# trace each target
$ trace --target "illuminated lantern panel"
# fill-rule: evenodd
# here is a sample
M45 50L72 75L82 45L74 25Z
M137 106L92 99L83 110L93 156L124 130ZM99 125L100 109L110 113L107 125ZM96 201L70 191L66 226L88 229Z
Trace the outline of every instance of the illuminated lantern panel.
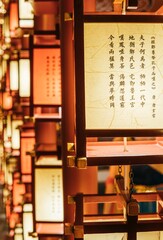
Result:
M3 108L4 110L8 110L12 109L13 103L12 97L9 92L4 92L3 95Z
M33 148L35 141L34 139L30 138L22 138L21 141L21 159L22 157L21 161L22 159L21 164L21 173L24 174L31 174L31 163L30 159L31 157L25 153L28 151L31 151Z
M6 128L4 128L3 135L4 143L4 147L6 152L11 152L11 140L9 135L8 137L8 133Z
M11 60L10 63L10 87L11 91L17 91L19 87L19 83L18 72L18 61L14 60Z
M127 240L127 233L111 233L107 234L85 234L84 236L84 240L104 240L102 239L109 240L114 240L112 239L121 240ZM137 235L137 240L162 240L163 238L163 232L155 231L157 232L140 232L142 233L138 232Z
M32 28L34 24L33 18L34 18L32 3L29 1L23 0L19 0L19 26L22 28Z
M54 168L56 169L48 168L36 168L35 171L35 199L36 217L36 221L49 222L59 222L63 221L63 196L62 175L62 169L60 168ZM49 204L44 204L47 203Z
M5 78L6 77L7 67L7 61L3 59L1 62L0 71L0 79Z
M22 137L20 141L21 141L20 144L21 147L20 148L21 163L21 167L22 181L26 179L27 179L27 175L31 175L32 172L31 171L32 168L31 157L25 153L28 151L32 151L34 147L35 139L30 137L28 138ZM28 178L31 182L31 176L30 179Z
M23 121L21 120L12 120L12 148L15 149L20 149L20 132L18 128L19 126L23 124Z
M38 158L36 162L33 170L34 178L34 214L35 218L34 222L35 226L35 230L38 235L56 235L63 236L64 232L63 213L63 193L62 170L62 161L57 159L57 156L49 155L43 155Z
M32 205L31 203L25 203L23 206L23 234L24 238L22 239L26 240L30 240L33 239L30 235L29 237L29 233L33 232L33 220ZM39 238L35 238L36 240Z
M11 4L10 2L10 19L9 17L10 21L10 31L11 37L14 37L15 35L15 31L18 27L18 7L16 2L12 2Z
M163 48L162 44L163 38L162 23L126 23L105 22L101 23L84 23L84 44L85 66L85 83L86 129L163 129L163 70L162 70L163 60L162 56Z
M19 79L20 77L19 84L19 93L20 97L29 97L30 95L30 63L29 59L20 59L19 62L19 74L20 72Z
M14 240L23 240L23 232L22 225L21 224L17 224L14 231Z
M16 206L22 203L23 198L23 194L25 194L25 186L24 184L20 184L20 174L16 172L14 173L13 188L13 205Z
M34 61L33 65L34 63L33 69L34 67L33 80L33 100L35 105L61 105L61 74L60 70L61 66L60 61L60 48L51 49L49 48L43 49L34 49Z
M9 113L7 116L7 124L6 133L8 138L11 138L11 133L12 135L11 130L11 116Z
M12 212L9 219L9 225L10 229L11 229L15 228L16 224L18 224L20 222L20 218L18 213L16 213Z

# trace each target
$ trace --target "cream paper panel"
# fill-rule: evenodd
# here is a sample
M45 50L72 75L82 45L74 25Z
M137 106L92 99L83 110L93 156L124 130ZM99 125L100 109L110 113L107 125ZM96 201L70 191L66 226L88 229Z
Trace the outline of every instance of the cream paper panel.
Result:
M85 93L86 129L147 129L152 128L156 129L163 128L163 43L163 24L139 23L84 23L84 43L85 65ZM114 47L111 49L111 43L110 36L113 36ZM121 80L125 80L125 85L121 87L120 82ZM124 50L124 55L119 55L122 49ZM123 62L124 68L119 68ZM125 79L120 79L120 76L125 76ZM123 35L124 41L119 39ZM110 68L111 64L113 64L115 68ZM130 45L134 42L134 47ZM134 68L130 68L132 63ZM115 107L111 107L113 103ZM131 40L131 35L134 40ZM113 89L113 94L110 93ZM113 79L110 78L114 75Z
M58 221L63 221L63 196L62 175L62 169L46 169L40 168L42 169L36 169L35 172L35 182L36 180L35 187L35 195L36 221L47 221L51 222Z
M88 234L84 235L84 240L127 240L127 234L125 233L111 233L109 234ZM140 240L163 240L163 237L162 232L157 231L155 232L138 232L137 235L137 239Z

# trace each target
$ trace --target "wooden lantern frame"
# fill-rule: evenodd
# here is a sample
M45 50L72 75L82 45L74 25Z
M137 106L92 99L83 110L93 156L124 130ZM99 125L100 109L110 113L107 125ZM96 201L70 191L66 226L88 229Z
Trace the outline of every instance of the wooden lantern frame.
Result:
M149 143L152 145L148 145L148 152L144 152L140 150L140 155L138 159L139 148L142 144L142 141L137 145L138 151L135 149L135 154L116 154L116 149L113 155L110 151L108 142L102 143L97 142L93 143L88 140L94 138L98 138L131 137L155 137L162 136L163 132L163 129L158 128L158 129L152 127L147 129L132 129L134 128L128 129L124 128L114 129L86 129L86 123L85 80L85 60L84 37L84 24L91 23L120 23L118 22L127 23L155 23L155 24L163 22L163 17L160 15L156 15L153 13L147 14L129 13L125 15L117 15L114 13L83 13L83 0L77 0L74 4L74 22L75 56L75 83L76 87L75 91L76 101L76 127L76 139L75 141L76 155L74 159L75 165L94 166L98 164L104 165L111 164L109 165L128 164L139 164L143 162L147 164L153 162L155 157L155 163L162 163L163 159L163 153L162 149L161 142L153 141ZM69 163L73 165L71 156L67 159L72 163ZM115 148L114 147L115 143L111 143L111 149ZM143 142L144 147L146 146L146 142ZM152 149L153 153L149 150ZM79 164L76 162L82 162ZM154 150L155 146L157 148Z
M37 151L35 156L35 154L31 155L32 157L32 173L33 199L33 218L34 228L33 226L34 232L30 234L32 235L30 236L35 235L42 237L48 237L52 236L57 238L62 239L64 234L64 228L63 219L58 220L52 219L52 215L49 219L45 220L43 216L37 214L36 212L38 209L36 205L38 202L36 204L36 193L37 195L37 202L38 200L38 189L36 189L38 179L36 175L38 171L44 171L44 170L49 173L49 177L53 175L55 175L55 170L59 170L61 174L62 170L62 163L61 161L56 159L56 164L54 162L49 164L50 163L44 161L40 164L38 164L40 157L46 158L50 157L55 158L55 156L50 152L42 152L41 157L39 154L37 157ZM48 189L44 189L45 191L45 196L46 194L46 190ZM47 204L52 204L50 203L46 202L48 203ZM45 206L46 208L46 205L44 202ZM58 161L59 164L57 164ZM43 173L42 176L44 176Z
M61 82L60 75L57 79L57 71L59 71L60 65L57 59L60 55L60 44L56 41L55 36L49 34L45 32L44 34L38 32L38 33L30 37L30 48L31 70L31 94L30 100L31 112L31 116L35 116L35 108L56 108L57 110L56 115L61 116L58 109L61 105ZM56 71L56 65L54 68L53 66L56 62L57 60L57 65L58 69Z

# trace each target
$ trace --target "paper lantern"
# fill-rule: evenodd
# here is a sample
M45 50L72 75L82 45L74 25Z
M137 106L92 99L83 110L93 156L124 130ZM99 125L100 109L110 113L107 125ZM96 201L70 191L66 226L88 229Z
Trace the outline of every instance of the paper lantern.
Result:
M18 1L19 11L19 26L22 28L32 28L34 24L33 17L34 17L32 3L30 1L20 0Z
M13 91L17 91L19 88L19 83L18 68L18 61L16 60L11 60L9 64L10 64L9 68L10 67L9 71L10 70L9 74L10 78L10 90Z
M30 63L29 59L20 59L19 62L19 96L22 97L29 97L30 95Z

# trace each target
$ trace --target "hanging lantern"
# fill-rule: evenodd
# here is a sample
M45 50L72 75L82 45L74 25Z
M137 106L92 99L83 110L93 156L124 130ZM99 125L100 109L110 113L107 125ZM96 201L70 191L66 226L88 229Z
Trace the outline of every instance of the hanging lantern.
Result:
M13 105L13 101L12 97L9 92L4 92L3 95L3 109L6 110L11 110Z
M33 171L34 183L34 191L35 195L34 200L34 217L35 215L34 222L34 228L38 235L43 235L54 234L63 235L63 194L62 171L62 163L59 159L58 161L56 156L45 156L41 155L37 160L33 167L34 167ZM47 201L48 205L44 204Z
M17 224L14 231L14 240L23 240L23 231L22 224Z
M23 206L23 232L24 240L30 240L34 238L31 236L29 236L29 233L33 232L33 213L32 204L30 203L25 203ZM39 238L35 238L36 240Z
M35 135L34 130L33 128L29 128L24 126L24 129L22 126L22 130L19 132L21 133L20 140L20 164L21 178L22 182L31 182L32 170L32 163L30 155L27 154L28 151L32 151L34 147L35 141Z
M30 60L28 59L20 59L19 62L19 96L22 97L30 97Z
M15 31L18 27L18 7L16 2L11 2L10 5L10 19L9 17L10 21L10 33L11 37L14 37L15 35Z
M22 203L23 197L22 195L25 193L25 186L24 184L20 184L20 176L19 172L15 172L13 176L14 176L13 181L13 204L15 207Z
M32 1L20 0L18 1L19 7L19 26L22 28L32 28L34 26L34 22L33 17L34 19L33 8L31 2Z
M18 71L18 61L16 60L11 60L9 64L10 64L10 74L9 72L10 80L10 90L13 91L17 91L19 87L19 83L17 82L19 82Z
M18 128L23 123L22 120L12 120L12 149L20 149L20 132Z

